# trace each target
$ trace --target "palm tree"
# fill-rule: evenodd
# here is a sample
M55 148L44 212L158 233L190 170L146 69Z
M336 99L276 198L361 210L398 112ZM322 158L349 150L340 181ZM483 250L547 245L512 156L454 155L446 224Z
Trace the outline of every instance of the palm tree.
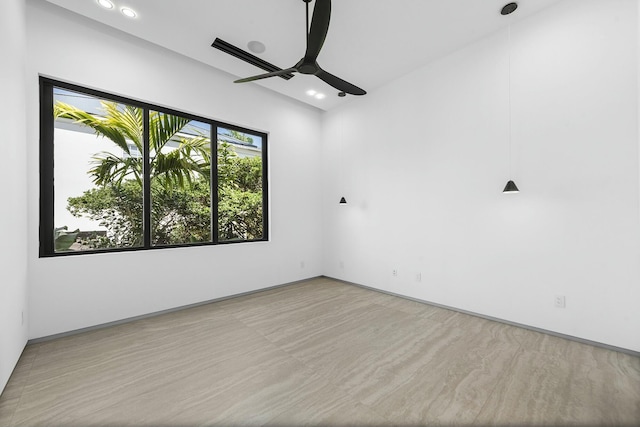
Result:
M92 167L88 172L93 178L93 182L98 186L120 185L124 179L135 179L142 186L143 160L140 155L132 152L132 146L136 147L138 153L144 153L144 140L143 136L144 126L142 109L133 106L118 104L114 102L101 101L103 116L91 114L71 105L58 101L54 104L54 118L70 119L79 124L92 128L96 135L109 139L123 151L121 155L110 152L100 152L93 156ZM149 148L150 156L149 165L150 175L153 180L159 180L166 188L191 186L195 177L209 179L211 153L210 140L207 135L184 136L179 134L192 120L183 117L152 111L149 115ZM178 147L169 146L170 142Z
M218 226L219 240L259 239L263 236L262 187L262 158L239 158L230 145L224 142L216 146L218 186L217 191L218 210L217 214L219 226L211 224L211 147L210 136L197 131L192 120L179 116L149 111L149 174L151 178L151 239L153 245L190 243L209 241L212 227ZM93 114L58 100L54 105L54 118L69 120L92 129L96 136L109 139L115 146L116 152L103 151L93 155L89 173L97 187L86 191L82 196L68 198L68 210L75 216L86 216L107 228L107 235L83 243L88 249L138 246L142 244L143 229L142 200L144 161L140 153L144 153L144 118L143 109L113 102L101 101L101 114ZM251 138L236 131L231 132L236 139L252 143Z

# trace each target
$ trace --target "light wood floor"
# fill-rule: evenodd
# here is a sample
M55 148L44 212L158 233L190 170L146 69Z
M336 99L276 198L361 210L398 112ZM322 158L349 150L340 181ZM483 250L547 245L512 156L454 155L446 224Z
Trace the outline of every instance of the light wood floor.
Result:
M235 425L524 425L640 425L640 358L402 299L323 278L319 278L281 288L28 346L0 400L0 426L89 426L152 425L156 426Z

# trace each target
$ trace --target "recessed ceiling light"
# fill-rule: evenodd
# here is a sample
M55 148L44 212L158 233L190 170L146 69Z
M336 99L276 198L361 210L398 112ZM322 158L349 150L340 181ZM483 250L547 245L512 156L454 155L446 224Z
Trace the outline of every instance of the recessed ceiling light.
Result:
M101 6L106 9L113 9L114 7L113 3L111 1L107 0L97 0L97 3Z
M317 92L315 90L311 89L306 92L307 95L312 96L316 95Z
M130 18L135 18L137 15L135 11L129 8L124 7L121 9L121 13Z
M253 40L255 41L252 41L248 42L248 48L251 52L259 54L265 52L266 48L266 47L262 42Z
M325 94L321 93L317 93L315 96L315 98L319 99L323 99L327 96Z

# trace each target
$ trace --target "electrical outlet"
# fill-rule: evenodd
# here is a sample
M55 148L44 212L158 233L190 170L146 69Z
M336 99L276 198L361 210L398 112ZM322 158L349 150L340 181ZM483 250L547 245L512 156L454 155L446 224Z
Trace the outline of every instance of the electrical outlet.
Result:
M397 269L393 269L392 272L392 276L397 277L398 275L398 271Z
M417 273L416 276L416 280L417 282L421 282L421 273Z
M555 298L554 303L555 307L560 308L565 308L566 306L566 301L565 296L561 295L556 295Z
M21 311L21 325L24 325L24 311Z
M303 269L305 268L305 263L304 261L300 261L300 268Z
M344 262L342 261L340 261L339 264L340 269L344 269Z

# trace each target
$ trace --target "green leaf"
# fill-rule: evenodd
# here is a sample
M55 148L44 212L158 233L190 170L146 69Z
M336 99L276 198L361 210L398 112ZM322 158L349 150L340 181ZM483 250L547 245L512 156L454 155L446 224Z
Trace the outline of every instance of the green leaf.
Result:
M67 232L68 228L69 227L65 226L54 229L54 233L55 251L57 252L64 251L68 251L71 246L75 242L80 230L78 229L72 232Z

